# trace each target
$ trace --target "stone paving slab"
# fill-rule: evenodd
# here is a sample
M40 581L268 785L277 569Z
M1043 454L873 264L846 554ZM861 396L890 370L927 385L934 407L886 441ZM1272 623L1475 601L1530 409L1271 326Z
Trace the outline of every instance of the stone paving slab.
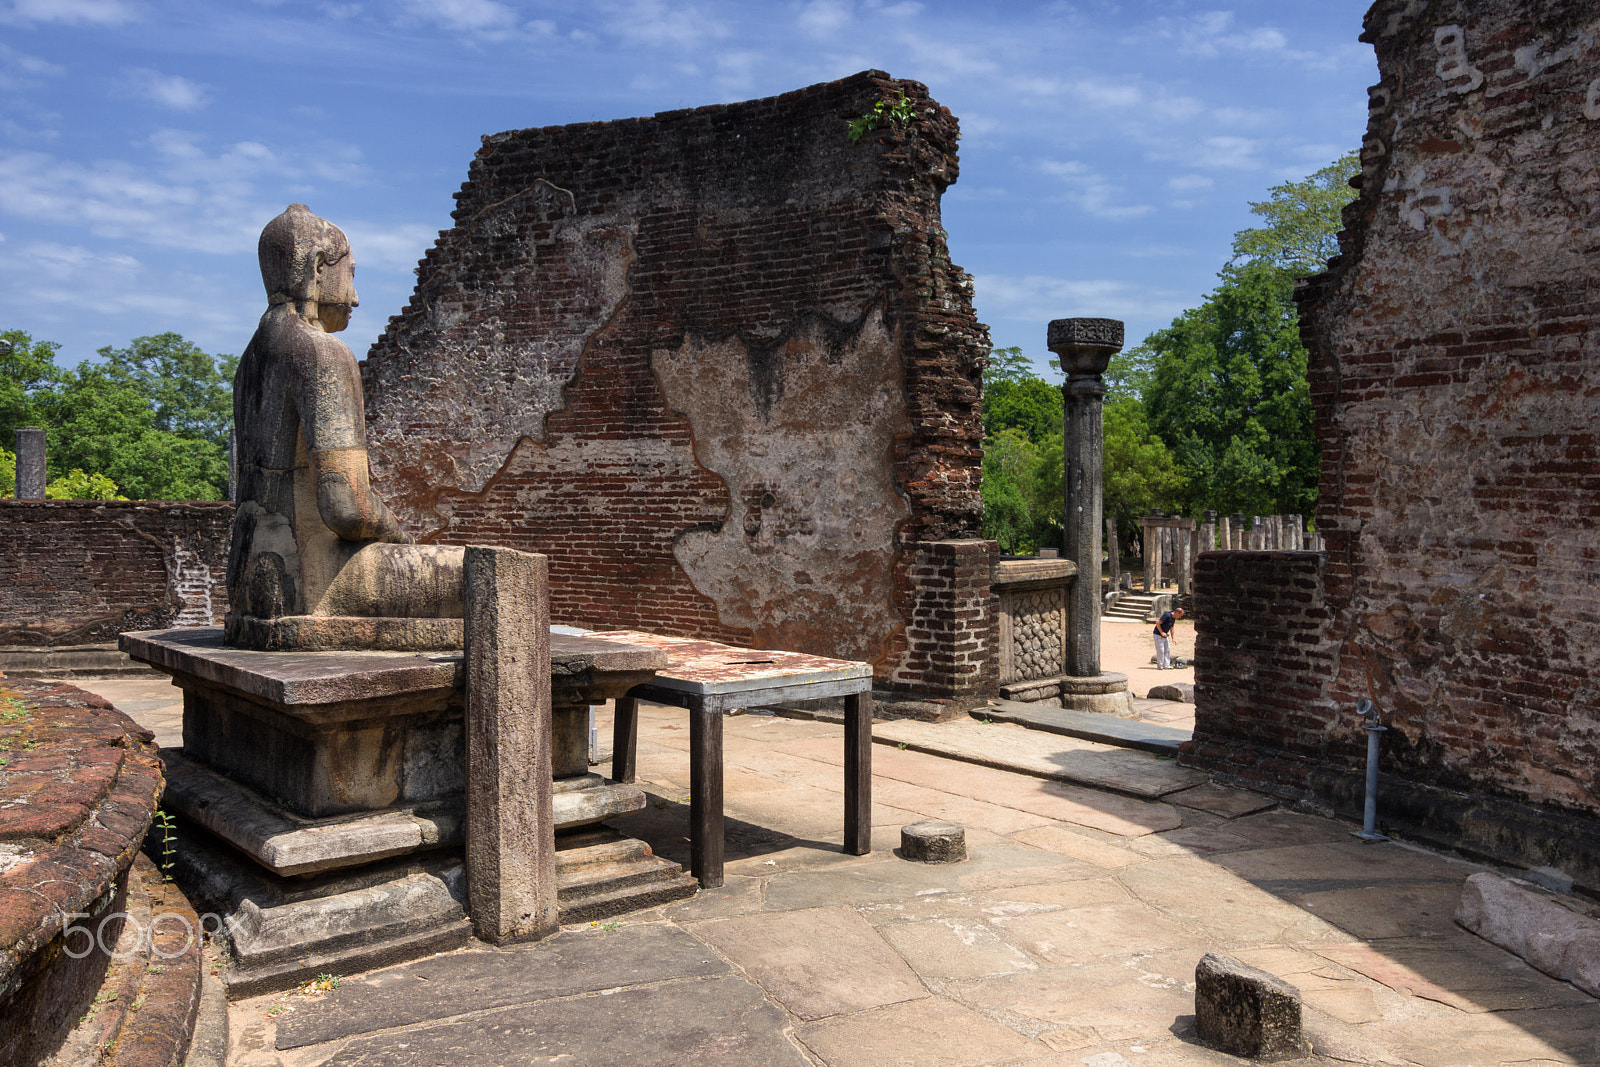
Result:
M1179 745L1191 738L1193 730L1040 704L1001 700L995 700L979 713L996 721L1014 723L1033 729L1128 748L1135 748L1158 754L1177 755Z
M1135 836L1178 828L1183 818L1170 805L1111 794L1065 783L1039 780L992 768L956 762L927 754L875 746L873 770L875 777L890 778L1010 807L1050 819L1093 827L1114 834ZM836 746L829 740L815 739L778 746L785 751L825 759Z
M929 994L915 973L853 908L838 906L701 922L688 927L696 936L714 947L765 989L769 995L801 1019L812 1020L924 997Z
M1156 799L1207 783L1208 775L1142 751L1113 747L999 723L984 723L972 719L943 723L928 723L915 720L897 720L874 723L873 742L1040 777L1148 799Z
M806 1057L784 1036L785 1014L764 997L760 988L740 978L727 976L632 988L573 999L549 1000L506 1008L419 1029L355 1039L327 1061L329 1067L394 1067L558 1063L566 1067L680 1067L691 1064L724 1067L807 1067Z
M698 940L682 930L666 925L638 925L618 929L569 932L546 943L497 951L488 949L440 956L346 980L311 1012L290 1014L277 1028L276 1048L290 1049L376 1031L434 1021L467 1010L483 1010L671 979L727 974L730 968Z
M797 1035L825 1064L858 1067L974 1067L1015 1062L1038 1052L1038 1047L1015 1031L964 1006L942 999L927 999L801 1027Z
M1355 943L1315 947L1317 954L1341 964L1395 990L1471 1013L1595 1004L1594 999L1565 983L1553 982L1516 957L1463 931L1457 939L1389 940L1379 946Z

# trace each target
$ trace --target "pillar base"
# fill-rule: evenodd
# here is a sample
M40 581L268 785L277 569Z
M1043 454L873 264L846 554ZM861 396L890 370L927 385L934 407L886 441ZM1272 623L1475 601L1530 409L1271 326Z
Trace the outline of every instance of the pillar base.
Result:
M1059 706L1072 710L1105 714L1123 718L1135 718L1137 713L1133 706L1126 674L1107 672L1095 676L1065 677L1059 679L1060 692L1056 702Z

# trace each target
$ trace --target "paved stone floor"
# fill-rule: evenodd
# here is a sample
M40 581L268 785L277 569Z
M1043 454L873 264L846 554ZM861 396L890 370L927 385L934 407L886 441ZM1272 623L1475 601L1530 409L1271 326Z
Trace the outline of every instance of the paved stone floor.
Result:
M1341 821L1276 808L1264 797L1199 783L1168 760L999 724L881 724L874 752L874 854L842 856L842 730L837 725L751 714L726 720L728 879L725 887L609 923L580 925L533 946L467 949L384 971L344 976L334 991L267 996L231 1005L229 1064L242 1067L321 1065L632 1064L822 1064L831 1067L972 1067L1003 1064L1104 1067L1240 1063L1193 1040L1193 967L1206 951L1222 952L1281 976L1303 990L1314 1063L1465 1065L1600 1064L1600 1003L1456 927L1450 920L1465 877L1480 867L1400 843L1360 844ZM682 711L646 705L641 711L640 772L651 806L618 824L670 858L687 863L688 726ZM971 859L935 868L897 858L899 826L933 816L966 826ZM1030 775L926 753L931 730L945 752L1031 768ZM171 712L170 700L129 690L147 723ZM1073 784L1093 779L1100 761L1105 789ZM1051 752L1067 780L1049 779Z

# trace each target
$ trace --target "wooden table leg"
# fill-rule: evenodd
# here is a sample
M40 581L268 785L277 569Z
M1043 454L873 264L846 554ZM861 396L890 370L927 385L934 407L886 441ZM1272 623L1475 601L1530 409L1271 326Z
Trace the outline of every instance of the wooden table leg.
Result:
M637 714L638 700L630 694L615 699L613 739L613 779L620 783L632 783L636 781Z
M719 887L724 884L723 793L723 725L721 708L707 711L704 700L691 699L690 716L691 798L691 872L705 890Z
M871 852L872 810L871 805L871 756L872 702L870 692L845 696L845 734L844 773L845 810L844 853L863 856Z

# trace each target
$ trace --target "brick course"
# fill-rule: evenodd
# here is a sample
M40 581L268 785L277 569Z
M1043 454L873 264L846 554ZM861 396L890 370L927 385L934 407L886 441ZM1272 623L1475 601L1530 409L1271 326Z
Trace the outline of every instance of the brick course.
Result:
M1592 824L1600 807L1600 621L1594 610L1600 553L1600 450L1593 422L1600 381L1600 296L1594 236L1600 198L1600 52L1587 45L1596 23L1588 5L1379 1L1367 15L1365 39L1376 47L1381 82L1373 87L1359 198L1346 209L1340 256L1298 293L1322 463L1318 526L1328 541L1326 560L1255 554L1203 558L1197 583L1201 614L1195 762L1288 787L1348 764L1363 742L1352 711L1357 697L1371 696L1384 714L1383 766L1400 792L1470 797L1546 818ZM1501 853L1516 862L1545 863L1559 846L1527 839Z

